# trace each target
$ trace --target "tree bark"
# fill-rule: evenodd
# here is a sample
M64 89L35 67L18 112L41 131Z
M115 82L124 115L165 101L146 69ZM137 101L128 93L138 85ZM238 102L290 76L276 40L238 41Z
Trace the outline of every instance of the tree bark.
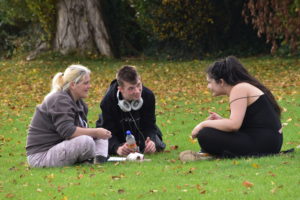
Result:
M96 49L103 55L110 57L114 57L111 44L111 38L107 29L105 25L102 13L101 5L100 0L59 0L57 6L58 12L57 23L57 27L56 34L54 42L54 48L64 54L66 54L71 51L92 51Z

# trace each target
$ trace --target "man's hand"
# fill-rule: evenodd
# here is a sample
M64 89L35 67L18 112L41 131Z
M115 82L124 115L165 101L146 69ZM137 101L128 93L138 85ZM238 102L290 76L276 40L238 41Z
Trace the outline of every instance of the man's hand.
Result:
M145 149L144 153L152 153L156 152L156 149L155 144L148 136L145 142Z
M122 156L126 156L131 153L136 152L132 149L130 147L129 149L126 143L125 142L122 146L118 147L117 152L118 155Z

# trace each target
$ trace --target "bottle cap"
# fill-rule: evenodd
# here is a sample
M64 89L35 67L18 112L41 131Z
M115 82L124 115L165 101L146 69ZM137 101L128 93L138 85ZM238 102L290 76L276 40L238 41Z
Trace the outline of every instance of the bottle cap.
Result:
M126 135L131 135L131 131L129 130L127 130L126 133Z

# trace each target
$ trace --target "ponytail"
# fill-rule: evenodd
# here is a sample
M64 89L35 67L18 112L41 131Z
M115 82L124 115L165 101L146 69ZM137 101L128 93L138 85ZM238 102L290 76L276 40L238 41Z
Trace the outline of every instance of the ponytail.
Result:
M62 90L63 88L64 82L63 78L63 74L62 72L58 72L54 77L52 81L51 93L52 92L57 92Z
M67 68L64 73L60 72L57 73L54 77L52 81L52 85L50 93L48 95L47 94L45 98L51 94L57 92L61 91L65 91L69 89L71 81L72 83L73 81L76 85L77 84L82 81L85 75L90 74L90 70L87 68L81 65L75 64L77 65L72 65Z

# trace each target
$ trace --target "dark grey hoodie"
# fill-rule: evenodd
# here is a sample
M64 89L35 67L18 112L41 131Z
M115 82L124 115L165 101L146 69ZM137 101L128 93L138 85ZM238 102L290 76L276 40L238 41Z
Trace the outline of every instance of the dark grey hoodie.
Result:
M82 124L80 118L85 121L87 121L86 117L88 112L87 106L81 99L75 102L71 96L67 91L59 91L61 92L56 92L47 96L41 104L37 106L28 131L26 150L27 152L27 156L33 154L46 151L57 144L71 137L75 131L77 126L84 127L84 124Z

